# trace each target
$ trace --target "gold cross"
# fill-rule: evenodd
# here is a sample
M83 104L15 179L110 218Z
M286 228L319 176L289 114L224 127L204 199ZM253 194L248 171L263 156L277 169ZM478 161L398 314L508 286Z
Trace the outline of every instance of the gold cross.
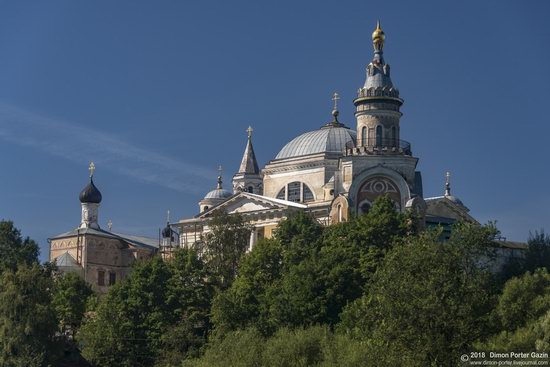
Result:
M107 224L107 225L109 229L110 232L112 229L113 223L111 219L110 218Z
M247 131L248 134L248 138L251 138L253 130L254 129L250 126L249 126L246 131Z
M446 183L447 185L450 184L450 176L451 176L450 172L446 172L446 176L445 174L446 179Z
M337 105L338 101L340 98L338 94L338 93L335 92L333 95L332 101L333 99L334 103L334 108L332 109L337 110Z
M92 178L94 174L95 170L96 169L94 164L93 161L92 161L89 166L90 176Z

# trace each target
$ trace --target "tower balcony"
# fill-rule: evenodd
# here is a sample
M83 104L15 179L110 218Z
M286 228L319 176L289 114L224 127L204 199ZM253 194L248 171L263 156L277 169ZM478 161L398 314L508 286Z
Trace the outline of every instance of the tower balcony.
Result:
M411 144L409 142L399 139L373 138L371 139L364 139L364 141L359 140L357 144L353 142L346 143L345 152L345 156L362 155L377 155L384 154L401 155L412 156Z

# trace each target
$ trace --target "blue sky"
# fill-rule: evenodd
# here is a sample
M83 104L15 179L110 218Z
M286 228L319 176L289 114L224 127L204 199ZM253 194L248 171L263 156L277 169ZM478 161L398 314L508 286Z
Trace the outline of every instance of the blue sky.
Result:
M19 228L41 244L43 260L47 255L47 237L75 228L80 223L79 191L87 184L89 160L96 161L96 183L104 195L99 217L103 227L110 218L115 231L155 236L169 208L176 219L196 214L200 198L215 185L217 165L223 164L226 189L242 157L248 125L254 126L254 146L261 166L270 160L293 136L317 128L330 119L332 92L340 93L340 121L355 127L352 101L365 78L365 68L372 56L371 33L378 18L386 34L385 58L392 68L392 78L405 100L400 137L411 142L423 174L425 196L442 195L445 170L452 171L453 194L460 197L479 221L495 220L507 239L525 240L530 230L550 227L550 172L548 165L550 54L549 2L543 1L380 2L364 1L203 1L35 1L0 2L0 218L12 219Z

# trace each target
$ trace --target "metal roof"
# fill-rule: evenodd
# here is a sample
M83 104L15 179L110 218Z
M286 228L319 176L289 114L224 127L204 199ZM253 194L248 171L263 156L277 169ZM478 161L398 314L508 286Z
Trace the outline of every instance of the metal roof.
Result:
M226 190L222 189L216 189L209 192L205 195L204 199L224 199L229 197L233 195L232 193Z
M64 233L58 235L50 238L49 240L76 236L79 235L93 235L115 239L122 240L128 243L137 247L158 248L158 239L148 238L149 237L135 236L111 232L100 229L86 228L80 229L78 228L71 231Z
M351 141L355 143L356 139L356 132L346 127L336 126L325 126L318 130L307 132L295 138L284 146L274 159L282 159L320 153L343 153L347 143Z
M55 259L56 265L59 267L77 267L78 265L76 260L67 252L66 252L56 258Z

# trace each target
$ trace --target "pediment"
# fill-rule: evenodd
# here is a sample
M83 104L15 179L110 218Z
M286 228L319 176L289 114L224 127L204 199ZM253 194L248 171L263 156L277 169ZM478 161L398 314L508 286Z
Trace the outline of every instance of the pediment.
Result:
M284 210L290 207L306 207L304 205L266 197L264 196L242 192L230 198L226 201L215 206L204 212L199 215L200 218L206 218L212 215L213 212L217 210L223 210L229 214L240 213L240 214L276 210Z

